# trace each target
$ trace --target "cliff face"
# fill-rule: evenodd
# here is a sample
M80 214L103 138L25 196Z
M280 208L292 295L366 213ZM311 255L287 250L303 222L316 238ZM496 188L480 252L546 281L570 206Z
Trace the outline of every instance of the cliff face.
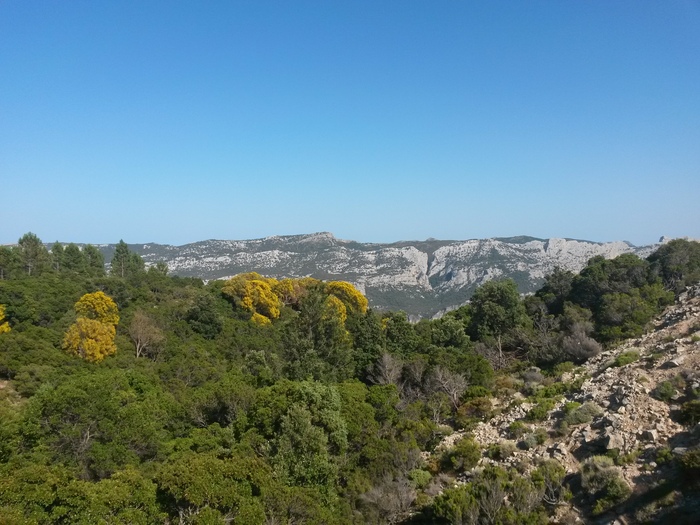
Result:
M546 275L558 267L579 272L591 257L598 255L613 258L624 253L634 253L642 257L649 255L656 246L635 247L624 242L598 243L565 239L539 239L527 237L458 241L443 241L433 240L384 244L361 243L337 239L330 232L305 235L268 237L263 239L240 241L209 240L181 246L152 244L129 245L130 249L140 254L148 264L165 260L172 274L210 279L224 278L243 272L255 271L267 276L280 277L312 276L317 278L350 281L366 294L372 306L382 309L405 310L410 316L425 317L463 304L478 286L493 278L514 278L523 293L532 292L541 286ZM111 259L113 245L102 246L107 262Z

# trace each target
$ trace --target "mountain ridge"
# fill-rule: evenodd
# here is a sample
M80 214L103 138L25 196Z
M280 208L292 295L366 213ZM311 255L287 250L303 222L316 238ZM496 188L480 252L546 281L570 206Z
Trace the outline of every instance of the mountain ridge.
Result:
M413 319L434 316L465 303L478 286L489 280L497 278L511 278L515 280L521 293L532 293L541 286L545 277L557 267L576 272L580 271L591 257L601 255L610 259L629 252L645 258L660 245L635 246L625 241L600 242L563 238L544 239L525 235L499 238L456 240L399 241L391 243L367 243L336 238L331 232L318 232L310 234L274 236L248 240L229 240L213 239L177 246L157 243L129 244L129 249L140 255L149 266L161 261L167 262L171 274L208 280L225 279L239 273L254 271L266 276L279 278L309 276L326 280L341 280L350 282L367 296L372 306L379 309L403 310ZM116 244L99 245L107 261L111 260Z

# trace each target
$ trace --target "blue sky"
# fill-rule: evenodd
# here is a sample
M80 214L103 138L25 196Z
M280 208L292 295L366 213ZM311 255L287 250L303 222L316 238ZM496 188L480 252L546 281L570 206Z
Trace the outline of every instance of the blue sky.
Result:
M12 243L29 230L48 242L154 242L180 244L207 239L243 239L331 230L337 237L372 242L425 239L460 239L522 235L652 243L661 235L700 237L700 1L326 1L68 1L1 0L0 9L0 243Z

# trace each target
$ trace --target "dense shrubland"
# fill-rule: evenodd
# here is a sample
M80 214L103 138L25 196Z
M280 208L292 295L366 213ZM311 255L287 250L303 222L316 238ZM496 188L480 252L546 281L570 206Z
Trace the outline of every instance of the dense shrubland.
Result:
M470 303L438 319L411 324L402 312L377 312L368 307L366 298L348 283L301 279L275 279L251 273L204 285L201 280L169 276L165 264L148 267L120 241L107 274L98 249L55 243L49 251L34 234L25 234L15 247L0 247L0 516L8 523L395 523L402 521L460 523L543 523L557 502L568 497L563 468L553 459L520 471L490 467L454 489L453 477L474 467L483 453L499 457L548 439L522 422L510 429L514 440L483 451L468 435L442 456L434 449L445 435L491 416L494 396L507 396L520 388L537 403L525 419L537 422L572 385L552 380L619 340L641 334L648 322L688 284L700 276L698 243L671 241L646 260L627 254L612 260L595 257L579 275L557 269L535 295L521 298L513 281L489 281L476 291ZM586 464L582 483L608 506L627 496L604 459ZM596 407L570 405L563 423L573 425L590 420ZM697 403L684 406L683 417L694 422L700 419ZM696 477L697 465L688 460L687 472Z

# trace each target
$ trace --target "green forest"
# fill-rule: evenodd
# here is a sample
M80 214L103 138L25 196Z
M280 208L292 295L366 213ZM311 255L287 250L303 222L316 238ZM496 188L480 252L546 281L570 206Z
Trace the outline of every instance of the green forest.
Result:
M700 244L679 239L663 245L647 259L625 254L614 259L593 258L579 274L556 269L534 295L521 296L513 280L489 281L476 290L469 303L437 319L411 323L403 312L374 311L360 292L346 282L311 279L275 279L251 273L209 283L171 275L163 262L149 267L121 241L108 267L97 247L56 243L49 247L29 232L15 246L0 246L0 523L264 524L461 523L545 524L558 502L571 496L564 469L552 458L524 470L489 467L455 488L454 480L475 466L485 452L467 433L447 454L432 454L443 437L491 417L495 400L521 390L520 374L536 365L546 379L536 392L522 392L539 403L528 417L538 418L555 396L577 385L560 381L563 373L622 340L643 335L650 321L690 285L700 281ZM609 506L625 497L610 486L600 498ZM543 443L547 435L522 436Z

